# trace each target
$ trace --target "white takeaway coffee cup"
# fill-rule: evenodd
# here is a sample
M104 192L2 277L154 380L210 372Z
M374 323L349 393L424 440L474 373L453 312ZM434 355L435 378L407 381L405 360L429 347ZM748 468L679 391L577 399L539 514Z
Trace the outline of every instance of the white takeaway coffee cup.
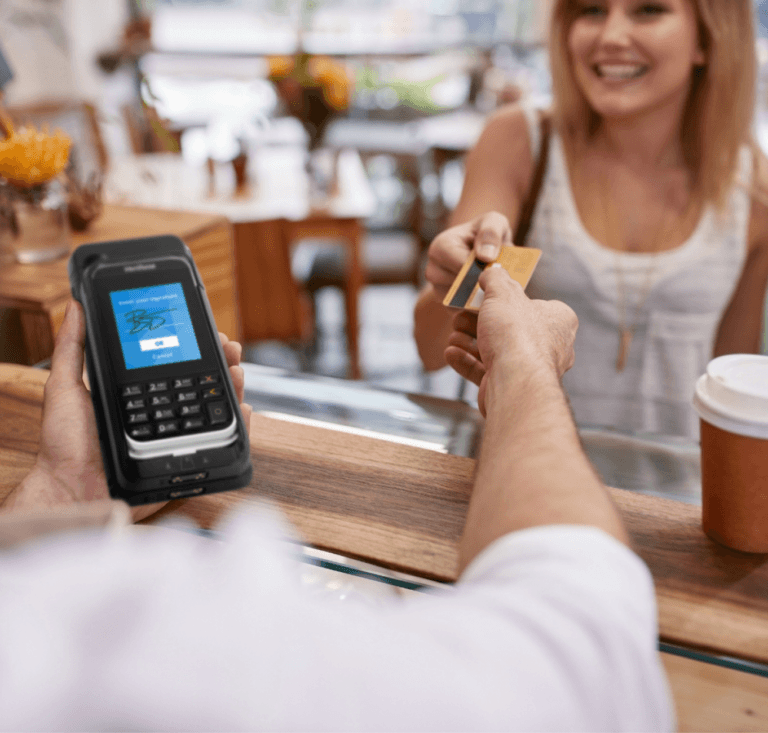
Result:
M705 374L697 380L693 404L701 420L702 522L703 529L710 538L730 548L750 553L768 553L768 356L736 354L716 358L709 363Z

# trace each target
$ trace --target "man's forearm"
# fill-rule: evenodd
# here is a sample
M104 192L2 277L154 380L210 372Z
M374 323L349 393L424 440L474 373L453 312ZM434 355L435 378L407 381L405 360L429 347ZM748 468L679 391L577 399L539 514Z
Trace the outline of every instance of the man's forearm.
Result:
M505 372L491 374L486 397L487 417L482 450L460 550L460 570L493 541L510 532L536 526L555 524L584 524L598 527L626 543L627 535L608 493L584 454L562 389L554 373L545 366L525 365L521 362Z
M433 371L446 366L444 352L448 344L448 339L452 331L452 325L454 313L436 299L431 285L427 285L420 294L414 311L414 335L419 355L426 370Z

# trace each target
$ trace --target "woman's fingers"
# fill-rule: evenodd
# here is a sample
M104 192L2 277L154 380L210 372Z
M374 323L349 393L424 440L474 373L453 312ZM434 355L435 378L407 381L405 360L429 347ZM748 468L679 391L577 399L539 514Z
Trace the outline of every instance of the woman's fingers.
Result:
M438 299L442 301L468 257L473 251L477 258L484 262L490 262L496 259L502 246L511 244L511 231L508 218L497 212L489 212L463 224L452 227L439 234L431 243L428 252L428 260L425 272L426 279L432 286Z
M484 262L491 262L496 259L502 246L511 244L511 230L508 218L497 212L489 212L473 220L473 247L476 257Z

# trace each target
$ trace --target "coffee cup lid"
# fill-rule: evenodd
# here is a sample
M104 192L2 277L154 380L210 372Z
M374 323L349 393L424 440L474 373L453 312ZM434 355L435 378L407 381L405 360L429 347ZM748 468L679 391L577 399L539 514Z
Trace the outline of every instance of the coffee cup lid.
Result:
M694 407L701 418L721 429L738 434L757 438L768 439L768 356L758 355L732 354L714 359L708 364L706 372L697 382L693 401Z

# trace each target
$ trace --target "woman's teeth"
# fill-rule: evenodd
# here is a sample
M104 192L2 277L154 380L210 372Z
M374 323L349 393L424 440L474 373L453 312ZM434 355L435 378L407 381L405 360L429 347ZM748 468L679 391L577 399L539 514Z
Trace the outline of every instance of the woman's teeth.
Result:
M634 79L642 75L648 68L643 65L625 65L613 64L611 65L605 64L595 66L596 73L602 78L623 80Z

